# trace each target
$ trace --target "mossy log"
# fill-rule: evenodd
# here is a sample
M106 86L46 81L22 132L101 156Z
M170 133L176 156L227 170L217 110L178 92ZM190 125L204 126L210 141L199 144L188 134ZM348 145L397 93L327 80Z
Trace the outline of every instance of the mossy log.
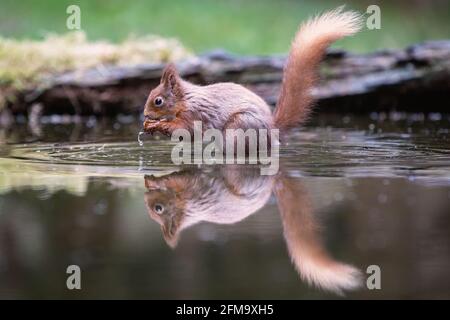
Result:
M399 50L388 50L367 54L353 54L342 51L330 50L327 54L321 68L321 79L319 84L314 90L314 94L317 98L317 112L366 113L376 111L449 112L448 103L450 95L450 40L421 43ZM84 71L76 71L56 76L47 82L46 86L21 93L15 102L7 106L15 114L28 114L34 104L42 105L43 114L72 114L105 116L120 114L136 114L141 112L147 95L151 89L157 86L164 64L142 64L131 67L104 66ZM230 81L242 84L260 95L271 105L275 105L279 93L285 56L255 57L247 57L235 56L219 50L202 56L183 61L177 64L181 75L188 80L203 85L218 82Z

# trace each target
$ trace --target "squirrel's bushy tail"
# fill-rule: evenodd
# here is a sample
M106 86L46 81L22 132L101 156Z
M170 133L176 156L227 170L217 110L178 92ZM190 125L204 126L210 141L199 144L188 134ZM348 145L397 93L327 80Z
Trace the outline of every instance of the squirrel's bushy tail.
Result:
M351 11L343 11L343 5L334 10L325 13L309 20L301 25L292 43L286 66L285 66L280 97L274 115L275 127L281 129L289 129L305 121L309 114L314 101L310 91L315 84L318 76L318 67L327 47L336 40L354 34L360 30L362 26L362 19L359 13Z
M298 179L293 178L280 175L274 189L283 226L284 235L290 256L301 278L314 285L325 290L331 291L337 294L343 294L348 290L352 290L361 286L363 278L360 270L352 266L336 260L329 254L323 243L321 235L322 226L315 216L312 200L308 192Z

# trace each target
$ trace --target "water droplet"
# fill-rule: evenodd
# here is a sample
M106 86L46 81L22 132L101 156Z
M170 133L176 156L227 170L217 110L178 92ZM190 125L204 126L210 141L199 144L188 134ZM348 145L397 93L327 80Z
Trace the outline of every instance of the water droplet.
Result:
M86 126L89 128L93 128L96 124L96 122L97 122L95 117L94 116L90 116L86 122Z
M343 123L346 124L350 123L351 119L350 116L344 116L342 119Z
M141 148L144 144L141 138L142 135L146 133L142 131L141 130L138 134L137 140L139 144L140 147L141 145Z

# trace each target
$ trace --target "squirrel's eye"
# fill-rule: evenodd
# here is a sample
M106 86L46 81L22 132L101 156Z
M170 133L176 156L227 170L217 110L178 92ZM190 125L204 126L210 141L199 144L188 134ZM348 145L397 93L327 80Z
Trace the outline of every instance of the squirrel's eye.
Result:
M154 105L158 107L162 106L164 102L164 99L162 97L158 96L159 97L156 97L154 101Z
M162 214L164 210L164 206L161 204L155 204L154 209L154 211L158 214Z

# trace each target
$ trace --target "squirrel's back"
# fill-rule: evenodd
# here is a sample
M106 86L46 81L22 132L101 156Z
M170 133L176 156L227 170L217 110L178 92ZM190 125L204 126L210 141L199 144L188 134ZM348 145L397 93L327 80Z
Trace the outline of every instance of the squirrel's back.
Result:
M185 100L189 109L197 114L197 117L201 119L207 127L224 129L233 122L233 118L237 115L252 117L260 123L256 124L256 128L272 128L272 116L270 108L264 100L253 92L241 85L229 82L226 83L217 83L205 86L199 86L188 83L185 84ZM253 127L247 124L241 125L243 130L246 127Z

